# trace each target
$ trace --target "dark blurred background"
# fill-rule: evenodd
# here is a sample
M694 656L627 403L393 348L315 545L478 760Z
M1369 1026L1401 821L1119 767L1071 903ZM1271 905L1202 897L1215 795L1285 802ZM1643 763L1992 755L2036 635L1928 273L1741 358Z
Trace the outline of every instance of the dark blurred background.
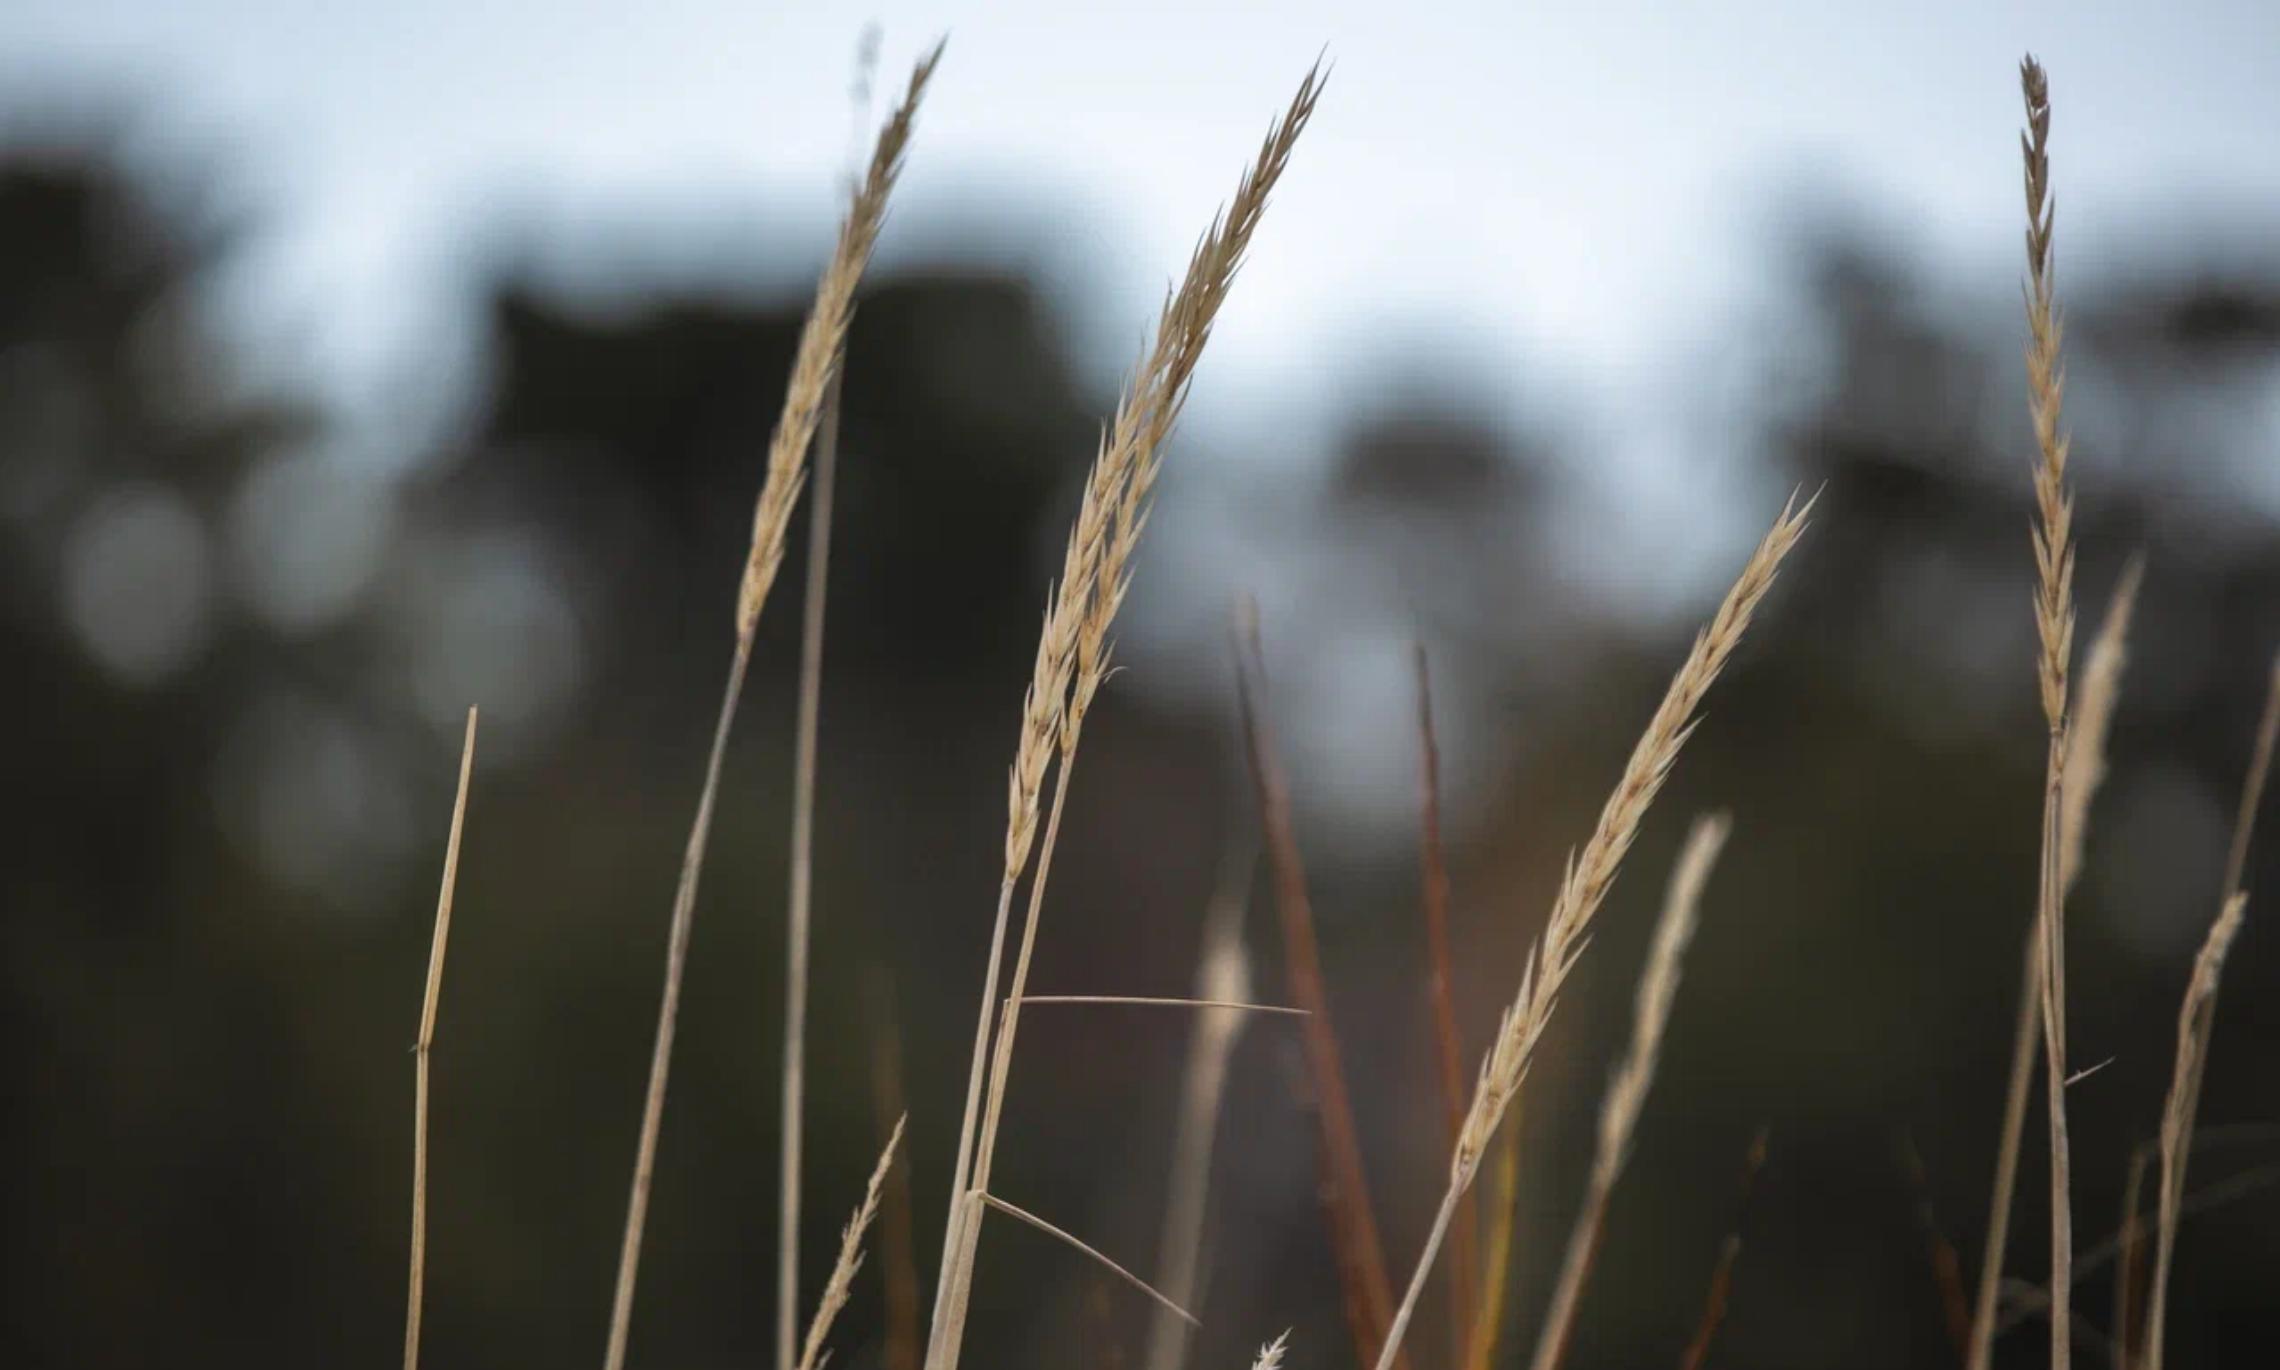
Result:
M753 36L747 122L705 136L753 147L780 192L751 209L742 166L682 162L652 200L637 175L582 199L573 159L456 187L457 219L389 189L372 206L430 220L385 270L270 171L327 144L325 117L213 131L213 81L295 36L223 4L227 62L131 44L132 18L35 8L0 111L1 1360L14 1366L384 1364L398 1352L410 1152L411 1045L462 718L485 711L437 1050L427 1362L558 1365L601 1347L658 975L761 453L826 241L860 15ZM1724 284L1562 344L1560 290L1505 335L1397 287L1436 267L1434 223L1378 207L1348 221L1413 124L1417 53L1341 39L1324 121L1302 146L1176 445L1118 676L1090 730L1045 923L1039 992L1186 992L1206 903L1253 811L1235 740L1228 622L1254 593L1387 1255L1407 1271L1444 1177L1419 908L1410 648L1431 651L1453 846L1458 1003L1469 1051L1480 1050L1578 842L1697 623L1787 490L1822 492L1813 525L1617 887L1527 1094L1521 1252L1506 1362L1532 1345L1648 928L1687 816L1736 816L1570 1363L1670 1365L1694 1326L1751 1136L1769 1127L1719 1365L1954 1365L1926 1223L1975 1264L2031 898L2043 734L2032 689L2012 61L2037 31L1969 32L1964 164L1870 167L1734 133L1745 270L1659 223L1585 247L1608 276ZM1295 15L1248 67L1186 47L1121 57L1096 97L1147 137L1146 100L1205 93L1164 123L1187 199L1117 221L1117 151L1088 172L992 165L979 71L1041 44L1009 20L960 27L852 335L825 681L805 1285L813 1291L879 1143L878 1067L900 1056L922 1277L929 1279L1003 824L1003 780L1044 593L1100 423L1169 271L1325 32ZM2077 1232L2112 1230L2129 1150L2152 1137L2192 951L2213 912L2233 807L2280 630L2280 179L2213 169L2188 105L2254 102L2177 55L2205 47L2218 78L2270 16L2217 6L2198 38L2151 47L2143 83L2053 76L2086 637L2132 552L2148 559L2112 771L2071 911ZM635 1357L661 1367L753 1365L768 1356L797 547L765 622L706 879L635 1325ZM998 1171L1002 1189L1144 1270L1152 1269L1189 1022L1165 1013L1060 1010L1023 1038ZM1193 1364L1232 1364L1285 1325L1296 1366L1347 1363L1296 1036L1251 1024L1233 1060ZM2182 1363L2271 1364L2280 1199L2280 955L2252 899L2215 1032L2194 1181L2232 1196L2189 1220L2177 1254L2172 1349ZM1063 1248L994 1225L983 1247L978 1362L1139 1364L1150 1313ZM1555 259L1632 200L1563 205L1534 144L1563 134L1494 129L1510 164L1468 168L1498 215L1566 223L1532 245ZM1685 121L1612 63L1596 157ZM421 103L414 56L472 42L467 26L391 45L343 77ZM841 1325L836 1364L880 1365L876 1254ZM2039 1140L2030 1140L2013 1270L2046 1270ZM1260 996L1283 999L1282 953L1263 886L1248 922ZM1288 263L1371 262L1391 285L1303 278ZM551 39L497 55L513 103ZM881 76L936 22L896 15ZM2280 840L2260 843L2251 891L2280 886ZM2109 1322L2109 1272L2086 1279L2082 1312ZM2035 1363L2031 1319L2000 1344L2006 1363ZM1879 37L1815 35L1871 68ZM1420 1318L1417 1355L1442 1365L1438 1316Z

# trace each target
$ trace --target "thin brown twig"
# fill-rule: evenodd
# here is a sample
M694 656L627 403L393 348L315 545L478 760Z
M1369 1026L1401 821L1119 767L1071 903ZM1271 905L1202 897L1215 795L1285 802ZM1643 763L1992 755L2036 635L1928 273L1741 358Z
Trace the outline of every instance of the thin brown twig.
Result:
M415 1090L411 1230L404 1358L405 1370L417 1370L422 1329L426 1256L427 1178L430 1093L430 1060L446 954L478 720L477 709L469 707L455 796L436 911L419 1028L415 1048Z
M1903 1134L1897 1148L1901 1166L1914 1194L1916 1218L1934 1285L1940 1299L1943 1322L1959 1362L1968 1357L1971 1326L1970 1300L1964 1289L1958 1252L1937 1219L1922 1158L1911 1137Z
M865 179L853 196L797 346L783 408L771 441L737 602L734 651L708 753L702 787L675 888L657 1025L644 1099L605 1354L605 1370L622 1370L629 1342L631 1317L696 899L708 843L725 752L746 678L760 616L780 565L791 514L806 480L806 462L829 382L840 366L857 286L877 238L922 96L943 50L939 42L916 64L904 97L879 134Z
M1713 814L1697 819L1678 857L1639 986L1631 1042L1612 1076L1599 1119L1598 1138L1582 1208L1570 1238L1532 1361L1533 1370L1557 1370L1572 1340L1582 1293L1589 1279L1603 1237L1612 1195L1628 1158L1634 1132L1654 1076L1680 977L1683 958L1698 925L1701 896L1731 827L1725 815Z
M1290 996L1309 1012L1304 1035L1307 1072L1316 1117L1321 1181L1319 1190L1339 1274L1343 1307L1359 1361L1376 1362L1385 1343L1391 1308L1391 1294L1338 1041L1329 1006L1305 872L1294 829L1287 781L1280 767L1272 719L1266 708L1263 658L1255 605L1244 601L1237 631L1237 684L1243 734L1283 936Z
M1725 1320L1742 1246L1741 1227L1768 1151L1769 1129L1762 1125L1755 1134L1746 1159L1733 1221L1723 1242L1710 1280L1703 1311L1681 1359L1680 1370L1704 1370L1713 1343Z
M1426 933L1429 972L1428 983L1444 1108L1445 1144L1453 1149L1462 1130L1467 1099L1464 1080L1465 1054L1456 1017L1449 926L1450 883L1442 828L1439 751L1432 704L1430 661L1422 640L1414 645L1419 755L1419 814L1420 910ZM1448 1282L1452 1357L1468 1356L1477 1318L1474 1307L1478 1288L1477 1211L1471 1204L1461 1207L1453 1224Z

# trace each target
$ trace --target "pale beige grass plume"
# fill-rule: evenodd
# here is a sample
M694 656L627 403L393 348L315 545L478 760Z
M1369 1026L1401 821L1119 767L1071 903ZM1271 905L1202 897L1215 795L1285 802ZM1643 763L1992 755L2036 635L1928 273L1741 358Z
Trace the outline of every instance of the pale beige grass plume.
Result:
M796 1370L819 1370L825 1355L823 1346L835 1319L851 1295L854 1278L863 1261L862 1238L878 1214L882 1186L892 1166L906 1120L898 1119L870 1174L861 1203L844 1228L838 1253L804 1340Z
M2224 904L2197 956L2179 1016L2177 1057L2159 1133L2160 1184L2154 1254L2144 1331L2146 1370L2160 1370L2163 1364L2168 1285L2179 1219L2185 1198L2185 1173L2210 1047L2219 982L2225 957L2244 917L2246 896L2242 888L2251 841L2280 733L2280 658L2276 658L2238 809L2224 877Z
M1463 1132L1451 1160L1447 1188L1376 1366L1390 1368L1456 1207L1470 1187L1482 1155L1525 1079L1536 1045L1557 1004L1561 989L1586 945L1588 927L1614 881L1648 808L1659 792L1691 731L1701 702L1733 652L1805 524L1812 505L1792 496L1700 633L1635 748L1586 845L1571 857L1537 948L1528 961L1517 996L1502 1016L1493 1046L1481 1068Z
M1004 866L956 1160L927 1359L930 1370L953 1370L957 1364L1005 1086L1045 886L1082 724L1112 661L1110 630L1126 593L1168 434L1185 401L1197 362L1274 187L1320 95L1320 66L1308 72L1289 108L1271 129L1226 211L1217 217L1195 250L1181 287L1165 301L1154 341L1104 437L1085 486L1025 696L1023 724L1009 781L1009 815ZM1014 890L1029 860L1044 776L1057 753L1062 765L1019 950L1008 983L994 1055L990 1031Z
M1653 1079L1681 974L1683 958L1698 925L1701 896L1730 830L1730 821L1721 814L1697 818L1676 863L1637 992L1632 1035L1626 1054L1612 1075L1599 1118L1597 1140L1582 1210L1573 1229L1532 1362L1532 1370L1556 1370L1571 1340L1580 1299L1601 1242L1611 1196L1628 1159L1632 1138Z
M668 932L664 985L639 1134L605 1355L605 1370L623 1370L630 1329L630 1320L694 909L726 748L746 676L759 617L783 555L786 527L804 480L805 463L830 381L840 363L855 290L877 238L923 94L943 50L939 43L918 62L901 102L880 132L865 178L854 194L798 345L782 412L770 446L736 610L735 647L711 741L702 788L679 873Z
M1290 1333L1287 1331L1262 1347L1254 1364L1252 1370L1280 1370L1284 1360Z
M2244 918L2247 898L2244 893L2231 893L2197 955L2180 1011L2175 1065L2159 1131L2160 1184L2154 1255L2145 1327L2145 1370L2160 1370L2163 1364L2168 1283L2184 1186L2186 1154L2199 1100L2200 1081L2207 1061L2220 976L2226 956Z
M404 1355L405 1370L417 1370L422 1329L426 1256L427 1177L430 1093L430 1061L445 963L478 720L477 709L469 707L428 962L421 1015L415 1047L414 1140L409 1268Z

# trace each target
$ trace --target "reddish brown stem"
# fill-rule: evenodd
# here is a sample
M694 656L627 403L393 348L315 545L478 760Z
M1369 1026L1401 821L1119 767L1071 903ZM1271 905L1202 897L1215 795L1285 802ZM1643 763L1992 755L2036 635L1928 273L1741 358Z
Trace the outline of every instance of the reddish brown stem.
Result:
M1701 1317L1681 1360L1681 1370L1703 1370L1712 1346L1725 1318L1731 1294L1735 1270L1742 1247L1741 1228L1759 1174L1766 1159L1770 1130L1762 1125L1755 1135L1747 1155L1733 1225L1723 1243L1712 1277Z
M1370 1204L1357 1131L1321 971L1318 945L1305 874L1293 827L1287 781L1278 763L1271 721L1264 704L1264 674L1255 609L1247 604L1237 633L1238 694L1246 746L1283 934L1292 1002L1309 1012L1304 1021L1305 1054L1319 1132L1322 1198L1339 1275L1345 1313L1360 1364L1376 1364L1391 1320L1392 1299L1376 1222ZM1395 1363L1408 1370L1405 1357Z
M1464 1053L1456 1017L1448 920L1450 887L1441 822L1439 756L1432 706L1429 656L1421 641L1415 648L1419 741L1421 907L1429 953L1429 988L1435 1026L1448 1146L1455 1149L1470 1101ZM1452 1227L1449 1272L1452 1359L1465 1356L1475 1323L1474 1297L1477 1286L1477 1210L1471 1203L1459 1207Z

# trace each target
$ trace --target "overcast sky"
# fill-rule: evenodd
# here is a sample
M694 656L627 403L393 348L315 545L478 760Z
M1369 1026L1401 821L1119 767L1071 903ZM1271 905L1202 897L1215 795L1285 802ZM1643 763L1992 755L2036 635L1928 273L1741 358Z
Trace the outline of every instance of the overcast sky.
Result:
M1457 341L1474 378L1526 375L1533 397L1636 466L1673 445L1672 379L1714 346L1764 282L1774 211L1825 189L1924 259L2008 291L2018 248L2016 57L2031 46L2053 70L2065 270L2081 274L2177 213L2280 223L2280 4L2265 1L1863 4L1789 0L1718 4L1146 3L769 4L759 0L400 0L371 6L284 0L10 0L0 12L0 116L14 123L60 96L123 95L135 139L166 161L187 150L225 173L262 225L230 303L276 346L365 413L406 381L453 365L469 275L502 234L536 234L546 249L633 285L676 272L763 281L765 247L811 238L819 258L848 144L851 55L866 19L884 25L883 87L935 33L952 35L883 252L889 263L946 227L1035 218L998 247L1047 272L1120 355L1134 348L1160 291L1316 51L1327 48L1336 73L1229 310L1197 398L1197 424L1262 432L1325 404L1355 366L1415 336Z

